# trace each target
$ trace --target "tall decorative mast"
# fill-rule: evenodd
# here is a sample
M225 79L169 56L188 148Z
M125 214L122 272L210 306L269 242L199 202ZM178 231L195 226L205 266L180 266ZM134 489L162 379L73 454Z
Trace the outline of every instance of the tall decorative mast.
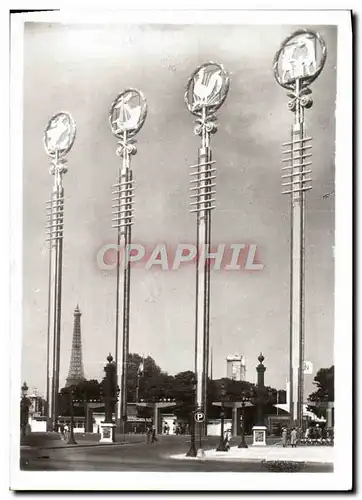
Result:
M326 46L319 34L302 28L286 38L274 58L274 74L277 82L290 92L286 95L291 98L287 107L293 112L294 118L291 130L291 140L283 144L285 158L281 161L286 164L282 169L283 173L282 178L283 194L290 195L291 215L291 238L290 267L291 271L290 300L290 415L295 426L302 427L303 423L304 384L305 316L305 210L306 192L312 188L311 152L312 144L312 137L307 136L305 131L304 110L310 108L313 103L309 86L318 76L322 71L326 58Z
M59 376L60 354L61 317L62 283L63 222L64 218L64 199L63 176L67 171L65 155L69 152L75 141L76 125L69 113L61 112L53 116L49 121L45 130L43 139L45 150L51 160L49 172L54 178L51 198L47 203L47 240L49 244L49 262L48 307L47 348L47 386L46 390L47 410L47 415L54 424L58 415Z
M66 382L67 387L78 384L85 379L84 373L82 353L81 332L81 313L78 304L74 312L74 323L73 332L72 347L69 370Z
M211 210L215 208L215 187L216 169L212 160L210 145L210 138L217 130L216 117L215 113L225 101L229 87L229 75L222 65L210 61L201 65L193 72L188 81L184 98L188 110L197 117L194 133L201 137L201 146L198 151L198 160L195 165L191 165L190 196L191 213L196 213L197 223L196 296L195 338L196 408L200 415L204 414L204 419L197 424L200 437L199 456L203 455L201 436L206 434L207 383L209 368L209 328L210 306L210 268ZM191 447L188 453L189 456L195 456L196 452L194 439L192 439Z
M136 154L137 150L134 137L144 124L147 114L147 102L142 92L135 89L129 88L118 95L112 105L109 114L109 121L112 133L118 140L118 147L115 153L122 158L122 163L117 172L117 183L112 187L116 189L111 193L115 195L113 209L112 227L117 228L117 239L118 251L120 252L121 239L122 235L124 240L123 262L124 266L123 295L122 369L121 390L121 401L116 408L116 419L122 422L123 431L125 435L127 420L127 365L129 349L130 297L130 270L131 232L131 225L133 224L134 184L133 174L131 168L131 156ZM115 361L117 367L116 378L118 384L119 372L119 328L120 276L120 257L117 262L116 305Z

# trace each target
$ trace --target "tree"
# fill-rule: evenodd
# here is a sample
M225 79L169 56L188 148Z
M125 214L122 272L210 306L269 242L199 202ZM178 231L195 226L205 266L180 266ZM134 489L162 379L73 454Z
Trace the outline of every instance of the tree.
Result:
M95 378L90 380L82 380L79 384L67 387L65 387L60 390L59 401L59 415L70 415L70 400L69 391L71 390L73 394L73 401L77 401L79 403L74 406L74 416L84 416L84 405L79 405L80 402L87 402L96 400L97 401L101 401L101 385Z
M310 410L314 412L318 416L326 416L326 409L320 403L334 402L334 364L330 368L323 368L319 369L315 377L313 382L316 387L316 391L312 392L307 399L314 404L310 406Z
M309 395L309 401L320 403L321 402L334 402L334 364L330 368L321 368L317 373L314 379L314 384L318 389Z
M189 370L177 374L173 377L172 398L176 400L177 405L174 410L177 416L182 419L188 419L195 405L195 373Z
M152 357L149 356L143 359L143 372L139 374L139 399L143 399L149 401L163 397L167 397L164 395L170 393L168 388L169 382L168 374L162 371L160 367L156 363ZM128 390L128 395L132 398L128 401L136 401L137 372L142 358L138 355L132 355L136 360L138 356L139 361L133 362L133 364L129 365Z

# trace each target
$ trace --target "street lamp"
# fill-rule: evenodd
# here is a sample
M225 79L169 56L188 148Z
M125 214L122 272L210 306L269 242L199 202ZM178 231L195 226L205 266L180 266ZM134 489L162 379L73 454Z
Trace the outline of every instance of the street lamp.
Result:
M73 396L73 390L70 388L68 391L69 402L70 408L70 418L71 416L70 425L70 431L67 443L68 445L73 444L71 445L77 444L74 437L74 415Z
M28 423L29 407L29 402L27 398L28 387L25 381L24 382L21 388L21 392L20 413L20 424L23 438L26 434L26 428Z
M196 443L195 414L194 407L192 407L191 416L190 429L191 433L190 438L190 448L188 452L187 451L186 456L191 457L195 457L197 456ZM195 399L196 389L197 385L196 378L194 378L191 380L193 396L193 400Z
M123 299L122 364L121 389L121 401L117 408L117 419L122 419L123 431L124 435L127 423L127 370L129 347L130 301L130 270L131 230L134 208L134 182L131 167L131 156L137 153L136 142L133 138L144 124L147 114L147 102L142 92L135 89L129 88L118 95L112 104L109 113L109 121L112 133L118 140L116 154L122 158L122 165L117 172L117 182L113 187L112 195L117 195L111 200L115 202L112 206L113 210L112 227L117 229L117 249L120 250L121 236L124 236L124 266ZM117 384L118 382L118 372L119 316L120 286L120 270L119 253L117 253L116 310L115 357Z
M187 108L197 118L194 133L201 137L201 146L198 151L198 162L191 166L190 197L191 212L197 215L197 224L196 291L195 340L195 371L197 383L196 392L196 409L205 415L198 425L200 436L206 428L207 388L209 353L210 283L210 259L211 223L211 210L215 208L215 175L216 169L211 157L210 140L211 135L217 131L216 118L215 112L219 109L225 100L229 89L229 75L222 65L210 61L199 66L191 75L187 84L184 97Z
M304 110L310 108L313 103L309 86L320 74L324 66L327 52L325 43L319 34L305 29L300 29L285 39L275 56L273 68L276 80L281 86L289 91L288 95L291 99L288 104L288 108L294 113L294 122L291 129L291 140L283 144L284 163L282 179L283 193L290 195L291 211L291 249L290 253L291 279L290 310L290 417L298 427L302 427L303 415L304 385L304 375L303 371L305 342L305 210L306 192L312 188L311 181L311 158L312 138L305 133Z
M220 414L221 424L220 441L216 451L228 451L225 445L224 432L224 421L225 415L224 402L226 394L226 389L224 384L221 384L219 390L220 397L221 401L221 410Z
M46 203L47 217L47 239L49 246L48 309L47 332L47 382L46 387L47 415L55 424L58 414L58 404L59 382L61 321L62 277L63 231L64 209L64 199L63 176L67 171L65 155L69 152L74 143L76 131L76 125L70 114L65 112L56 113L49 121L44 132L43 142L45 150L52 162L48 172L55 177L50 200Z
M247 394L242 394L241 399L241 409L242 419L241 436L241 440L239 446L238 444L238 448L248 448L248 445L246 444L245 437L245 409L246 403L250 401L251 399L249 393Z
M27 396L28 389L29 389L26 382L24 380L23 386L22 384L21 390L22 396L23 398Z
M144 368L144 359L141 360L137 368L137 372L136 387L136 403L138 403L139 399L139 392L140 382L140 378L143 374Z

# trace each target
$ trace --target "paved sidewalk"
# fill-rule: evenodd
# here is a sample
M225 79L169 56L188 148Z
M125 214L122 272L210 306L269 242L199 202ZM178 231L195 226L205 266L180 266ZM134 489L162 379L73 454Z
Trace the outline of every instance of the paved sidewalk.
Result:
M301 447L293 448L289 447L285 448L277 446L256 447L250 446L246 448L231 447L230 452L218 452L214 449L210 450L205 450L205 455L204 460L223 461L281 461L313 463L333 463L334 451L333 447L316 446L314 447ZM172 455L169 457L173 459L192 460L200 460L200 458L186 457L185 454L179 454L177 455Z

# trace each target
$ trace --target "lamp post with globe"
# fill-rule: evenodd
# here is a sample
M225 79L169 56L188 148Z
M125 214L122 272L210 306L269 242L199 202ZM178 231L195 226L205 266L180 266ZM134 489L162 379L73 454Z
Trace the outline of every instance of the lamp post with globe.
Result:
M30 401L27 397L28 387L26 383L27 382L24 382L21 388L20 414L20 422L21 434L23 438L26 434L26 431L28 423L29 413L29 405Z
M241 435L241 440L238 446L238 448L248 448L248 445L246 444L245 437L245 407L247 403L251 401L251 396L249 392L246 392L241 394L241 414L242 418Z
M221 402L221 406L220 417L221 422L220 439L218 447L217 446L216 451L228 451L225 445L224 432L225 406L224 408L226 392L226 388L224 384L221 384L219 388L219 393Z
M291 270L290 317L290 405L289 412L294 426L302 427L303 419L304 387L304 375L303 371L305 343L305 214L306 193L312 188L311 169L311 161L312 137L306 134L304 111L312 106L313 102L309 86L320 74L324 66L327 52L325 43L319 34L306 29L301 29L296 31L284 40L274 59L274 75L278 84L287 90L290 100L288 104L289 110L293 112L294 118L291 130L290 140L283 144L284 150L282 184L284 189L283 194L289 195L291 210L291 237L290 266Z

